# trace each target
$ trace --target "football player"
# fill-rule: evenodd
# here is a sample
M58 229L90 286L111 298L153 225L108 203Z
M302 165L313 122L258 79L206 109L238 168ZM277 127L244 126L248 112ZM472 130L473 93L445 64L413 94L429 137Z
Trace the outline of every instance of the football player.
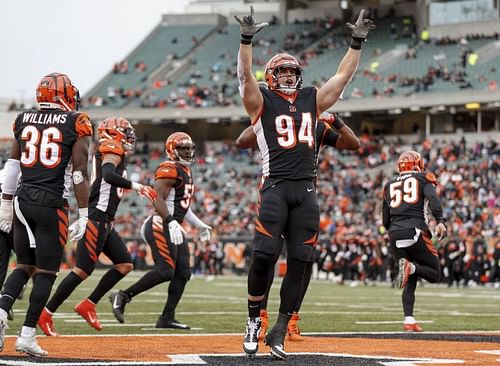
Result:
M183 132L175 132L168 137L165 143L165 149L168 160L160 164L155 175L155 189L158 193L160 199L155 202L156 213L146 219L141 229L143 240L150 245L155 265L154 269L148 272L138 281L125 290L114 293L110 296L113 314L120 323L124 323L124 315L125 305L139 294L167 281L170 281L167 300L162 313L156 323L157 328L191 329L188 325L179 322L175 317L175 310L182 296L187 282L191 276L189 249L185 237L185 232L181 225L185 219L199 230L201 241L210 241L211 227L200 220L190 207L192 197L194 190L194 185L190 166L194 162L195 146L190 136Z
M440 277L440 263L437 251L431 239L431 233L428 227L429 208L437 223L435 234L440 242L446 235L446 228L440 199L436 192L437 179L433 173L424 171L424 163L419 153L414 151L406 151L400 155L397 163L399 176L390 180L384 185L383 202L383 225L389 231L390 246L399 267L397 278L397 287L403 289L402 296L404 315L404 330L418 332L422 331L421 327L416 321L413 316L416 286L419 278L423 278L432 283L438 282Z
M129 253L122 239L113 227L113 223L117 209L120 203L124 189L131 189L142 197L146 197L152 202L156 201L157 195L153 188L128 180L126 171L128 155L134 152L136 140L135 130L127 119L120 117L110 117L101 122L98 127L98 134L99 140L96 146L93 161L93 173L89 204L89 219L87 223L77 221L71 225L76 226L81 234L71 239L78 242L76 250L76 263L74 268L63 280L41 314L38 325L47 336L59 336L54 327L52 316L59 307L71 294L79 284L92 274L100 254L104 253L113 263L113 267L103 275L94 291L86 298L75 306L74 310L87 321L89 325L98 330L103 329L96 315L96 305L103 296L118 282L132 270L132 261Z
M13 223L14 237L14 246L17 258L17 267L7 279L0 301L0 350L3 349L5 329L7 328L7 314L30 277L33 277L33 286L29 300L29 305L24 323L15 344L16 350L33 356L42 357L47 356L47 352L38 345L35 337L37 321L49 296L60 266L68 236L74 238L83 235L88 215L88 187L87 170L88 152L92 127L88 114L77 112L80 100L79 92L66 74L52 73L42 78L35 93L40 110L21 112L14 122L14 139L9 160L5 165L5 177L2 187L2 197L0 209L0 229L8 233ZM68 200L71 181L72 181L78 207L80 225L68 228ZM23 176L18 188L19 172Z
M270 269L274 264L274 258L279 248L279 238L284 232L287 246L287 271L281 287L279 312L276 324L265 337L265 342L271 349L271 354L280 359L285 359L284 341L288 324L301 293L302 281L307 265L311 261L319 229L319 207L314 185L316 165L316 121L320 114L332 106L337 100L357 69L361 54L361 47L371 29L375 27L372 21L364 18L364 9L360 14L355 24L346 24L351 33L350 47L334 75L319 88L302 86L302 68L296 58L289 54L281 53L274 56L266 63L265 78L268 88L260 87L252 71L252 40L255 34L268 25L267 23L255 23L252 6L249 15L235 18L240 25L241 34L237 68L240 92L245 109L251 121L262 157L263 177L260 192L260 203L253 245L254 249L248 277L248 315L242 349L249 356L254 356L258 350L258 337L261 325L260 310L268 286Z
M316 131L316 138L317 142L316 149L316 165L318 165L321 148L325 146L331 146L341 150L357 150L360 145L359 140L350 127L346 125L342 118L338 114L334 113L323 112L319 119ZM287 339L291 341L303 341L298 324L300 317L298 314L309 285L314 261L312 259L308 263L305 271L300 295L287 328ZM275 270L272 265L269 275L269 283L264 300L262 301L260 315L261 322L261 327L258 339L263 340L267 330L268 324L268 319L267 305L269 292L273 282ZM241 149L254 147L257 143L255 133L250 125L240 135L236 141L236 146ZM279 258L284 240L283 236L279 237L280 247L275 257L275 264Z

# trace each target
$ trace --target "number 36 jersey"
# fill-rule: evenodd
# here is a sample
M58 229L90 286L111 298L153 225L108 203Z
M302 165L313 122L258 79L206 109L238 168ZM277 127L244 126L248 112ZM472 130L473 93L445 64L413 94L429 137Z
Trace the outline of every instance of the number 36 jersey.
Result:
M155 180L164 179L173 179L177 181L171 189L166 199L166 204L169 212L179 223L183 222L185 215L189 208L194 190L194 186L190 167L183 164L171 161L168 161L161 163L156 172L155 176Z
M429 210L437 222L442 222L443 218L441 202L436 192L437 179L433 173L427 172L414 172L410 173L402 174L396 178L388 181L384 187L383 216L383 224L390 232L401 230L417 228L425 230L428 230Z
M259 88L263 98L263 105L260 117L257 121L253 122L253 128L262 157L263 175L278 179L294 180L307 179L314 179L316 175L316 161L315 157L317 113L316 100L316 88L307 87L299 90L295 95L286 95L263 88Z
M39 110L20 113L15 120L13 128L15 137L20 147L21 182L17 192L20 199L28 198L33 204L50 207L62 207L69 195L72 172L71 161L73 145L79 138L92 135L92 126L88 115L84 113L55 110Z

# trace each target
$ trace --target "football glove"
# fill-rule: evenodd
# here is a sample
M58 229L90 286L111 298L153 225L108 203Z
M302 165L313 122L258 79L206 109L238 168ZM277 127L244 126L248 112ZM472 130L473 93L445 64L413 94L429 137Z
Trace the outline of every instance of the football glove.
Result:
M0 230L8 234L11 230L13 218L13 200L11 200L1 199L0 210Z
M138 196L144 197L148 199L152 202L156 201L158 197L157 193L152 187L134 182L132 182L132 189L137 192Z
M244 18L242 19L235 15L234 18L239 23L241 35L246 37L250 39L263 28L267 27L270 24L266 22L260 23L256 23L253 17L254 13L254 9L253 6L250 6L250 15L242 17Z
M435 229L435 233L437 237L438 242L439 242L446 237L447 233L447 231L446 227L443 223L439 223L436 227Z
M362 42L366 41L367 36L370 30L376 29L376 26L372 20L368 19L363 19L365 10L362 9L354 25L348 22L345 24L351 33L352 38Z
M184 239L184 234L186 234L185 230L182 227L175 219L168 223L169 234L171 242L175 245L179 245L183 243Z
M79 208L79 218L70 225L68 229L68 240L72 242L77 242L83 237L85 233L88 220L88 208Z
M209 226L204 224L203 226L198 227L200 240L206 242L210 241L212 227Z

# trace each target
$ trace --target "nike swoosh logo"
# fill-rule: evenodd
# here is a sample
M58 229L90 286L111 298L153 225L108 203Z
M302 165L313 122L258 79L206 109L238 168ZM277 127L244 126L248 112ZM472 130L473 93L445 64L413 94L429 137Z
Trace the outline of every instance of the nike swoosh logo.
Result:
M311 188L307 188L307 192L311 192L314 190Z
M113 308L118 309L119 307L118 303L117 305L117 300L118 296L117 295L114 299L113 304Z
M88 314L89 320L93 323L97 322L96 321L95 317L94 319L93 316L90 314Z

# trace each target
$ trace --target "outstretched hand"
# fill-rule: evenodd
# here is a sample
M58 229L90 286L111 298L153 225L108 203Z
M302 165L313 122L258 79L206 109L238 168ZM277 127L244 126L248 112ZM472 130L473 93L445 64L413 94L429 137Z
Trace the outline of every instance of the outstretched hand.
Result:
M252 5L250 7L250 15L245 16L244 15L242 19L235 15L234 17L236 21L240 24L240 30L241 34L248 37L252 37L258 32L262 29L268 26L269 24L268 22L256 23L254 19L254 9Z
M435 233L437 237L438 242L439 242L446 237L447 233L447 231L446 227L443 223L439 223L436 227L435 229Z
M348 22L344 25L350 30L352 38L360 40L365 41L370 30L376 29L376 26L372 20L368 19L364 19L364 14L366 10L362 9L354 25Z

